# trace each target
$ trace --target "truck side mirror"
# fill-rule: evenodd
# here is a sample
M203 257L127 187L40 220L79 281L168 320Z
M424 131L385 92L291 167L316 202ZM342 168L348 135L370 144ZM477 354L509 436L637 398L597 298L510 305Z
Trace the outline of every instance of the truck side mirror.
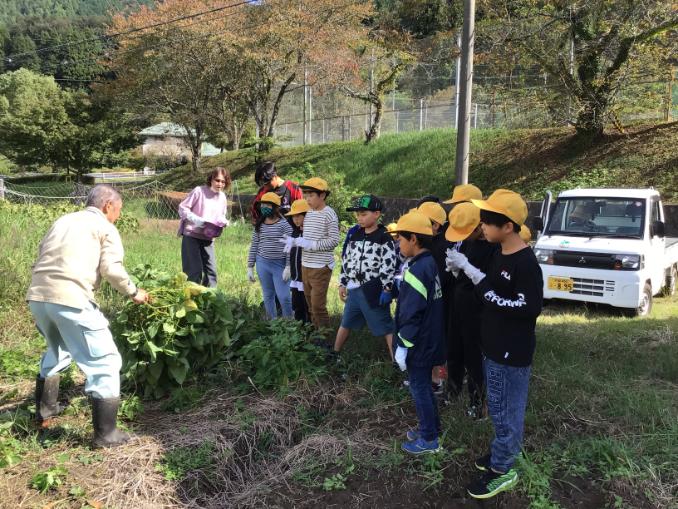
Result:
M534 217L532 220L532 225L534 230L539 231L543 231L544 229L544 222L542 217Z
M662 221L657 220L652 223L651 228L651 236L656 236L662 238L666 236L665 231L665 223Z

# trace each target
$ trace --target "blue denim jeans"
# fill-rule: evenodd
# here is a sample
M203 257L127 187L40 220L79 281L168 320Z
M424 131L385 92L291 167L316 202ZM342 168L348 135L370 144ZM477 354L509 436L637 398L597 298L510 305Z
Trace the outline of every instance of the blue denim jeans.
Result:
M531 366L523 367L517 367L500 364L485 357L484 362L486 380L487 400L489 414L495 428L495 437L491 444L491 466L495 471L506 472L512 467L516 458L521 451L524 427L524 419L528 395L528 390Z
M256 261L256 271L261 284L266 313L269 319L277 318L277 311L275 301L276 295L281 307L283 317L289 318L293 317L290 286L289 281L283 281L282 274L286 263L285 259L272 260L257 256Z
M430 441L438 438L440 427L440 422L436 397L433 391L431 381L431 374L433 366L425 368L408 366L408 374L410 386L410 391L414 400L417 415L419 423L419 433L424 440Z
M120 372L122 361L108 326L108 321L97 307L92 304L85 309L78 309L58 304L43 302L29 301L29 306L39 331L45 338L47 349L42 357L40 365L40 377L44 378L55 375L69 367L73 360L86 376L85 392L95 398L111 398L118 397L120 393Z

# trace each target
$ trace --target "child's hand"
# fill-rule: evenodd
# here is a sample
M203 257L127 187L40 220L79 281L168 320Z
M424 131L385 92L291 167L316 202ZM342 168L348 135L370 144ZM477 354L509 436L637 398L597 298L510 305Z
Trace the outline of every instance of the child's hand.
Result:
M340 285L338 289L339 295L339 297L342 302L345 302L347 298L347 291L346 287L341 286Z
M289 281L291 277L291 269L289 265L287 265L283 271L282 276L283 281Z
M249 281L253 283L256 281L252 267L249 267L247 270L247 276Z
M279 243L284 244L283 252L286 253L290 253L291 249L295 246L295 238L285 235L283 238L278 240Z
M407 367L406 364L406 360L408 352L408 349L400 346L398 346L395 353L395 361L398 365L401 371L406 371Z

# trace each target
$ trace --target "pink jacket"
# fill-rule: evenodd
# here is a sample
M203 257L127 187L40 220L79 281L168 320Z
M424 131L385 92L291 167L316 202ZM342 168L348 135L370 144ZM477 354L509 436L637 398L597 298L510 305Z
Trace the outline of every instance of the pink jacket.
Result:
M185 235L206 240L212 240L207 238L202 234L203 228L199 227L192 223L189 217L194 214L203 220L224 227L227 223L226 217L227 201L226 195L222 192L213 192L209 186L199 186L194 188L180 204L178 210L181 220L178 232L178 235Z

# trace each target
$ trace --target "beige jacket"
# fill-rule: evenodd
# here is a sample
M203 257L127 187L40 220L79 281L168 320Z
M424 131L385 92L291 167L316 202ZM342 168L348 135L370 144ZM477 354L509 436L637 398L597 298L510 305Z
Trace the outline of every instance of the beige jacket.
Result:
M136 288L123 266L124 251L119 233L113 224L109 222L101 210L89 206L85 210L65 215L56 221L41 242L37 261L33 267L31 284L25 298L30 301L50 302L84 310L90 302L95 302L94 291L99 285L103 276L119 293L131 296L136 292Z

